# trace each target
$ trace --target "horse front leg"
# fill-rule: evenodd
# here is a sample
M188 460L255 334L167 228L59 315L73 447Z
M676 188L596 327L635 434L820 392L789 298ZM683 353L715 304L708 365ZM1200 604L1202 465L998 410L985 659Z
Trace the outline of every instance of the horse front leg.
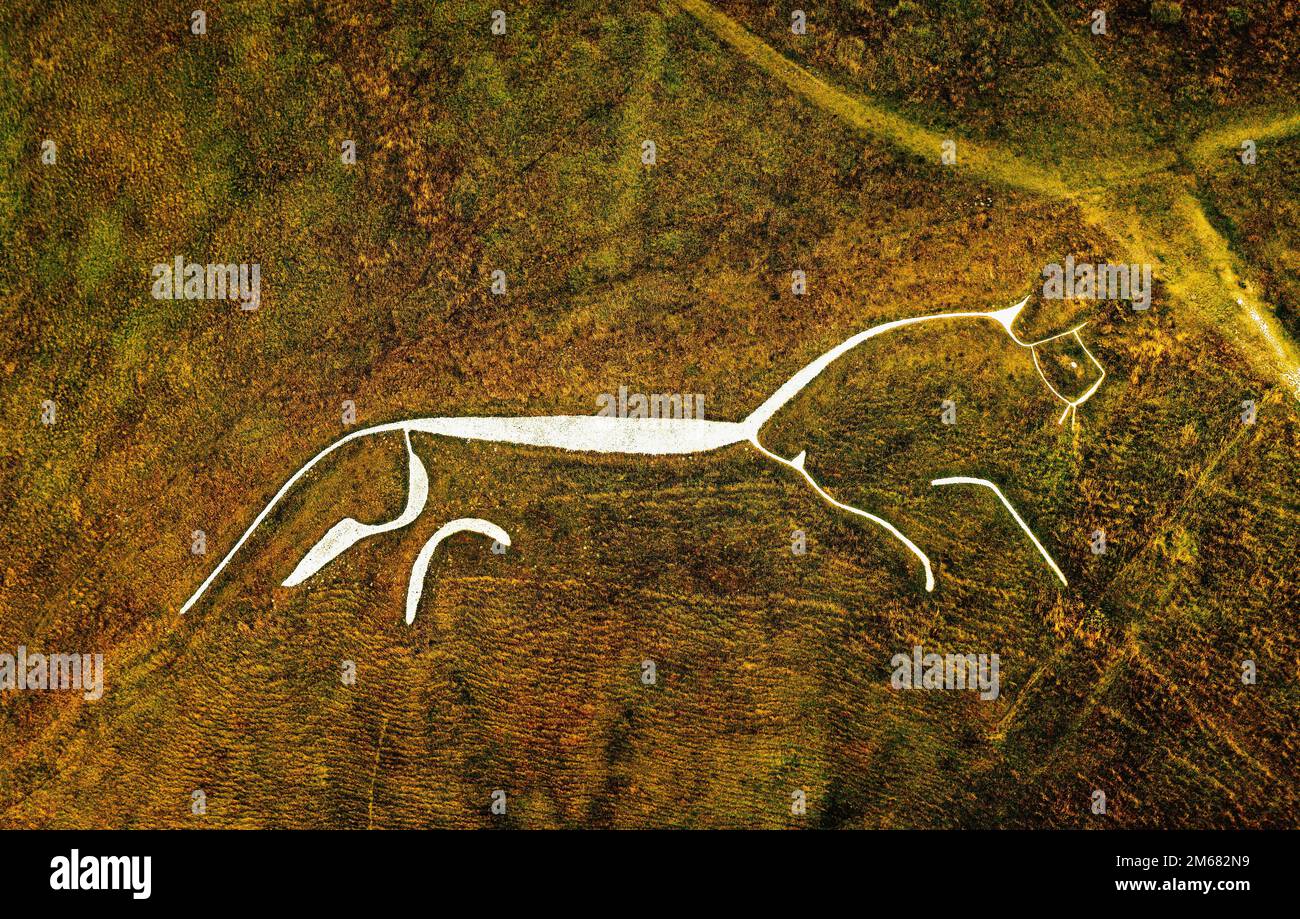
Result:
M931 486L966 485L975 485L987 488L993 491L1018 525L1025 532L1047 564L1063 584L1068 586L1067 579L1050 554L999 487L993 482L987 479L963 476L955 476L931 480Z
M840 502L828 493L812 476L806 469L806 451L802 451L792 459L782 457L763 446L755 434L749 440L762 454L786 467L794 470L801 475L821 498L832 506L875 523L903 544L923 565L925 576L925 589L931 593L936 585L930 560L926 554L890 522L859 508Z

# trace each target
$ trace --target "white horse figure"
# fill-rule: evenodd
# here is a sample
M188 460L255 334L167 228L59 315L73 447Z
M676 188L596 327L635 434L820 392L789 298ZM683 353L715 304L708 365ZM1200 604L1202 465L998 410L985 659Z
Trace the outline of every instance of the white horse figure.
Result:
M968 319L990 320L999 324L1016 344L1031 351L1038 374L1053 395L1066 405L1058 424L1070 416L1099 389L1106 372L1078 336L1083 324L1033 343L1020 340L1012 326L1027 302L1027 297L1010 308L986 312L954 312L907 318L878 324L850 338L806 365L741 423L688 418L631 418L603 416L431 417L385 423L351 432L322 450L290 477L179 612L187 613L285 494L322 459L352 440L401 430L409 457L409 477L405 510L391 522L371 525L347 517L335 525L307 553L282 584L286 587L298 586L361 539L410 525L422 513L428 494L428 472L410 444L412 431L460 439L556 448L567 451L652 455L703 453L738 443L748 443L764 456L800 474L827 503L877 524L898 540L923 564L927 592L935 588L932 566L927 555L891 523L864 510L837 501L806 471L804 451L789 460L766 449L758 438L763 425L837 359L865 341L893 330L922 323ZM1036 347L1071 335L1101 375L1082 395L1072 400L1061 394L1042 373ZM440 542L456 532L475 532L510 546L510 535L488 520L461 517L444 525L424 544L412 568L406 603L406 623L414 621L431 557ZM932 485L972 484L992 489L1063 584L1067 581L1054 560L995 483L983 478L953 477L933 480Z

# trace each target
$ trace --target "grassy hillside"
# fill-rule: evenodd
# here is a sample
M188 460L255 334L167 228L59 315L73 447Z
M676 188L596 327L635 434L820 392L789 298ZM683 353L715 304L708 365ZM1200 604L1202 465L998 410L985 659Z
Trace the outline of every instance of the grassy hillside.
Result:
M0 647L105 653L106 694L92 703L74 693L0 692L0 826L866 826L1295 826L1298 805L1300 405L1282 377L1300 334L1293 87L1300 44L1293 3L1119 3L1104 38L1089 33L1087 3L840 3L810 9L807 35L791 35L787 10L746 3L534 3L508 8L506 34L491 33L493 3L227 3L207 5L207 34L191 35L186 6L10 2L0 14L0 498ZM404 506L407 471L401 438L393 433L344 447L290 494L191 613L176 611L294 470L341 434L345 399L362 426L424 415L592 414L607 391L700 393L712 419L740 421L803 365L859 330L908 315L1003 308L1038 290L1042 266L1065 258L1155 264L1153 305L1032 299L1017 328L1029 340L1077 325L1109 377L1070 426L1025 351L988 321L917 326L872 340L837 363L763 429L767 448L795 456L839 499L891 519L935 560L937 590L927 594L917 560L879 529L828 506L800 479L744 444L696 457L603 457L414 436L431 478L429 509L412 527L361 543L299 589L278 584L338 519L389 520ZM891 690L889 658L913 648L1000 655L1001 696ZM262 266L261 304L152 298L151 267L175 258ZM439 548L414 625L401 618L412 559L440 525L461 516L487 517L513 536L507 553L465 534ZM950 474L997 480L1067 575L1063 587L989 491L928 484ZM1231 158L1245 128L1262 138L1253 168ZM958 137L955 169L929 142ZM792 790L807 791L807 816L790 813ZM1092 790L1106 790L1109 814L1090 812ZM489 811L494 789L510 796L506 815ZM1257 663L1258 683L1242 685L1243 659Z

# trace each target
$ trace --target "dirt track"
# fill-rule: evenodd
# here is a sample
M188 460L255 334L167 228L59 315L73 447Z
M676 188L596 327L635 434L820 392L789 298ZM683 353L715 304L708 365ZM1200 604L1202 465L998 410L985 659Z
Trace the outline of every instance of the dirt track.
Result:
M957 169L1017 189L1076 204L1087 221L1121 243L1131 259L1154 264L1156 274L1180 300L1193 307L1204 320L1224 329L1264 378L1280 382L1300 403L1300 351L1246 278L1247 270L1181 177L1168 173L1172 206L1163 214L1140 214L1136 221L1116 213L1107 191L1071 187L1062 176L989 143L965 138L950 138L922 126L861 96L838 89L789 59L705 0L677 0L678 5L727 45L811 103L860 130L925 160L938 161L944 140L957 140ZM1201 136L1190 147L1190 158L1200 163L1219 150L1238 145L1243 135L1258 140L1276 140L1300 131L1300 114L1289 113L1218 128ZM1124 176L1122 181L1161 179L1159 166L1146 176Z

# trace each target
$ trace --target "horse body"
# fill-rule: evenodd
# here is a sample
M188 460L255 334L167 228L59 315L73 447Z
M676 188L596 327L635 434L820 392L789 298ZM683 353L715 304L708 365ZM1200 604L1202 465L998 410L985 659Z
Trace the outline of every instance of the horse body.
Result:
M555 416L491 417L442 417L420 418L400 423L407 430L454 438L588 452L654 455L684 454L705 452L748 440L750 430L742 423L695 419L649 418L628 418L608 416L559 415Z
M1039 342L1024 342L1016 336L1012 326L1028 298L1007 309L985 312L957 312L911 317L878 324L853 336L806 365L740 423L695 419L621 417L600 415L424 417L385 423L351 432L323 449L290 477L217 566L179 611L183 614L192 607L243 544L291 488L322 459L352 440L390 432L402 432L410 464L406 506L400 516L386 523L366 524L347 517L335 525L307 554L284 582L284 587L300 584L361 539L407 526L421 514L427 499L429 475L410 442L413 431L448 438L608 454L649 455L679 455L708 452L739 443L748 443L764 457L801 475L828 504L877 524L901 542L924 566L927 591L935 589L932 567L926 554L887 520L836 500L808 473L804 452L789 460L766 449L758 438L762 426L837 359L870 338L898 328L938 320L978 319L995 321L1020 346L1029 349L1071 335L1101 372L1101 378L1079 398L1070 399L1055 390L1039 368L1043 382L1066 407L1061 422L1096 391L1106 375L1078 336L1078 327ZM413 619L429 557L439 542L456 532L478 532L508 546L509 536L493 523L479 518L464 518L449 522L428 541L417 558L408 595L407 622ZM982 478L935 479L933 485L978 484L993 488L1063 582L1065 577L995 484Z

